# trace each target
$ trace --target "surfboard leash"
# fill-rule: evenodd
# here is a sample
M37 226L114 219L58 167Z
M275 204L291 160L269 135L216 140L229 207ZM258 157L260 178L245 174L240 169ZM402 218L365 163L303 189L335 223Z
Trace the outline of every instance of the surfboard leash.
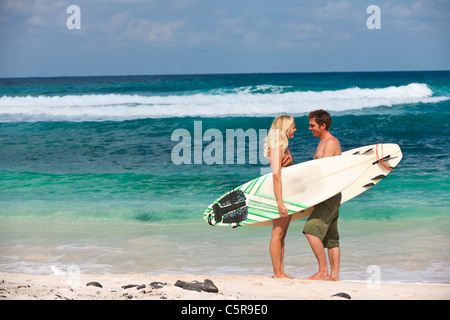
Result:
M378 143L376 146L376 154L378 162L389 171L393 171L393 169L385 164L384 161L385 158L388 159L390 158L390 155L383 157L383 145L382 143ZM378 147L380 144L381 146L381 157L379 156Z

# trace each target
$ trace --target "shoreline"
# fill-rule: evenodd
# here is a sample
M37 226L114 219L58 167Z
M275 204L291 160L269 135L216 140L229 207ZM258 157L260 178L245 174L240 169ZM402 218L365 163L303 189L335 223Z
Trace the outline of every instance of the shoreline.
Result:
M364 281L341 281L337 282L300 279L274 279L269 276L247 275L193 275L189 274L179 275L162 274L155 276L134 273L126 274L106 274L102 275L82 274L80 276L54 275L8 274L0 274L0 300L348 300L348 296L353 300L450 300L450 284L432 283L402 283L382 282L378 284L371 284ZM192 282L197 281L203 283L207 279L211 280L218 290L217 294L213 292L187 290L175 285L176 281ZM99 283L102 287L87 284L92 282ZM333 296L340 293L347 295Z

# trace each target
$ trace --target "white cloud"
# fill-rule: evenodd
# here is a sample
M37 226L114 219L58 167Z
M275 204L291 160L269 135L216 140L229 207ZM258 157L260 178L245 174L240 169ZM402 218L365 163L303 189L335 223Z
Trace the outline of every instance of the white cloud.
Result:
M382 14L386 14L387 16L399 19L406 18L411 18L422 19L426 18L433 19L450 19L450 10L449 1L443 0L418 0L414 2L399 3L397 2L388 2L381 6Z
M291 39L304 40L313 38L317 38L323 34L323 28L319 25L312 24L308 23L291 23L286 26L287 34Z
M213 32L203 31L190 31L192 32L187 32L183 34L183 37L186 41L188 45L193 46L214 45L221 43L221 39L219 35Z
M349 12L352 8L351 3L343 1L339 2L328 2L327 5L314 8L312 11L314 16L318 19L324 19L328 20L333 19L345 19L348 15Z
M0 11L6 18L1 21L5 22L8 20L13 21L17 24L23 23L27 26L31 27L56 26L61 24L61 18L66 12L67 5L64 1L44 0L25 1L23 0L2 0L0 3Z
M245 31L245 29L243 25L244 24L244 20L239 18L223 18L218 20L219 29L218 30L222 32L224 32L241 33Z
M166 43L171 41L174 37L174 35L177 31L185 23L182 20L165 22L147 20L145 19L132 19L128 24L126 31L122 35L123 37L137 41L145 43L165 42Z
M28 19L27 20L27 24L31 26L45 26L49 25L48 21L47 20L43 20L43 17L41 16L33 16Z
M243 38L243 40L244 44L249 45L254 45L259 43L259 35L258 33L253 31L251 31L244 33Z
M197 2L193 0L175 0L172 4L172 8L175 10L185 10L197 4Z
M2 9L2 11L14 14L18 14L23 13L29 8L29 1L27 4L25 1L13 0L1 0L0 5Z

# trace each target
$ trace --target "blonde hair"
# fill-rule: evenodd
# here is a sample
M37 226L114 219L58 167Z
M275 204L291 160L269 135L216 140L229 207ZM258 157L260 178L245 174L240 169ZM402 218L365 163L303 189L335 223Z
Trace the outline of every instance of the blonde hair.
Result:
M286 150L288 146L288 139L287 134L295 119L291 116L285 115L281 115L276 117L273 122L270 128L264 144L264 157L270 157L271 150L277 148L281 148L282 152Z

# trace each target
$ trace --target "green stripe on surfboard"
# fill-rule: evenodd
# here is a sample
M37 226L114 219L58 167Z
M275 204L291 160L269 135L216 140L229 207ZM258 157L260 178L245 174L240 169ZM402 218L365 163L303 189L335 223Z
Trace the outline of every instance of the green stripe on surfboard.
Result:
M257 189L254 193L254 195L259 197L262 198L274 201L276 201L276 200L275 196L269 196L261 194L260 195L260 190L263 185L265 181L268 176L267 175L262 177L260 177L264 179L259 185ZM284 199L283 201L286 205L287 204L298 207L302 209L305 209L309 207L302 204L290 201Z
M268 219L272 219L280 217L279 216L279 214L278 209L271 211L262 208L254 207L250 207L249 205L248 210L248 214ZM292 210L288 210L288 213L292 213L291 214L296 212L298 211Z
M254 186L261 178L256 178L258 179L254 179L244 191L244 193L249 194Z

